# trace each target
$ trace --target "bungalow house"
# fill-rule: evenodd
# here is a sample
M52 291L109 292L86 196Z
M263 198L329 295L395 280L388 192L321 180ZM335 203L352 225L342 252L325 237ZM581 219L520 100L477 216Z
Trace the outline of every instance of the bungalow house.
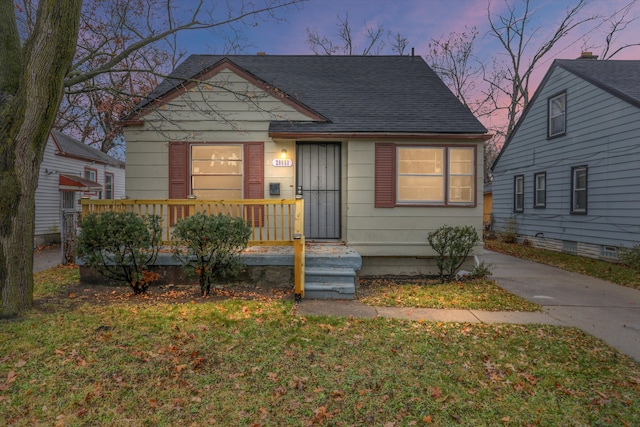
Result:
M35 246L62 242L63 218L65 212L79 212L79 197L109 199L124 197L125 175L124 163L59 131L52 130L49 136L40 168L38 187L35 194L36 208L35 231Z
M640 241L640 109L640 60L599 60L586 52L577 60L554 60L493 166L493 212L496 231L509 229L517 233L519 240L526 240L534 246L596 258L617 259L619 247L628 247Z
M427 244L427 234L443 225L471 225L482 231L483 143L488 137L486 130L458 100L419 56L274 56L261 54L253 56L191 55L151 93L131 117L125 130L127 148L127 198L165 199L194 197L208 199L289 199L301 194L305 205L304 232L307 242L346 244L362 256L361 274L412 274L435 273L427 258L435 254Z

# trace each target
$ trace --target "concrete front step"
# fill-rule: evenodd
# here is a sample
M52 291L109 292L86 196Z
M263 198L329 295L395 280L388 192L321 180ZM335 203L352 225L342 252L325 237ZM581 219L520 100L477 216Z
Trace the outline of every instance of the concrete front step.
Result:
M353 299L355 296L355 289L356 271L351 267L305 267L305 298L316 299Z

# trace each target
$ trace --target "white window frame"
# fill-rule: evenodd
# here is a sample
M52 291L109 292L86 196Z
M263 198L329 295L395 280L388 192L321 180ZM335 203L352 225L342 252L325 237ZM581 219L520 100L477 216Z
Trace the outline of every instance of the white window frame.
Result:
M216 176L218 174L198 173L193 173L193 165L194 161L203 161L208 159L195 159L193 153L194 149L204 147L234 147L239 148L241 158L239 159L241 166L241 172L239 175L231 174L219 174L220 176L240 176L241 180L240 193L240 197L237 199L243 199L245 190L244 185L244 163L247 159L244 158L244 148L242 144L216 143L209 143L205 144L192 144L189 151L189 170L190 188L191 194L196 195L197 189L194 188L194 177L199 176ZM210 190L228 190L224 188L213 188ZM206 188L201 190L207 190Z
M104 191L105 199L114 199L115 195L114 194L114 186L115 178L114 174L109 172L105 172L105 176Z
M588 198L588 170L587 166L579 166L571 168L571 214L587 214ZM584 187L578 187L578 175L584 173ZM578 193L584 193L584 206L579 205L580 198Z
M567 108L566 91L561 93L553 96L548 99L548 137L551 138L564 135L566 134L566 112ZM554 106L558 104L554 102L558 100L562 100L561 105L561 111L554 111ZM562 129L554 132L554 128L553 124L558 122L562 123Z
M514 178L514 191L513 212L524 212L524 175L515 175Z
M534 208L542 208L546 207L546 172L542 172L534 174Z

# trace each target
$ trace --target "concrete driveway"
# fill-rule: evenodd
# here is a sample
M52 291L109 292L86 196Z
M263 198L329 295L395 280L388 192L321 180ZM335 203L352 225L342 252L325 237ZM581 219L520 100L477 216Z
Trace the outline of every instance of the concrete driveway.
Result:
M478 258L492 266L492 276L501 287L532 302L542 305L545 312L565 325L577 327L590 334L603 340L615 348L640 362L640 291L601 280L562 270L557 268L486 250Z

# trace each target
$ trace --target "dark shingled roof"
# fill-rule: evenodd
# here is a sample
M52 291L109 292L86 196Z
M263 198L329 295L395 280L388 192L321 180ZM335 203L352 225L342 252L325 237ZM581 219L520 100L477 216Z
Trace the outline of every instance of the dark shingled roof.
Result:
M69 136L56 130L52 130L51 132L61 150L61 154L85 159L124 168L124 163L121 161L104 153Z
M579 59L575 60L556 60L557 65L610 93L635 105L640 107L640 60L606 60Z
M148 100L140 104L139 108L179 87L187 79L193 79L226 58L234 64L259 79L285 93L294 100L327 119L322 122L306 122L272 121L270 127L270 132L371 133L433 133L456 134L483 134L487 132L485 128L467 108L461 104L421 57L399 56L314 56L266 55L246 56L192 55L181 64L149 95Z

